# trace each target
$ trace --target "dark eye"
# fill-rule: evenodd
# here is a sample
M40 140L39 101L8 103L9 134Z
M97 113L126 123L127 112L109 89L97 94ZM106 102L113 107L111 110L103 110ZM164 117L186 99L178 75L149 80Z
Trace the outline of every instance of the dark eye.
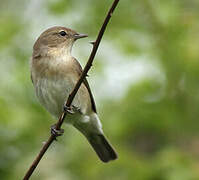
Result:
M66 36L68 34L64 31L60 31L59 34L62 36Z

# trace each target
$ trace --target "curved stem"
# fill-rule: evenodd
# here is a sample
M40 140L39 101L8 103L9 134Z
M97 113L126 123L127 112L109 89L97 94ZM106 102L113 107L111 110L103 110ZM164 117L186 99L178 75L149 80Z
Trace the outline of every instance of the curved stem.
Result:
M75 96L84 79L87 75L88 72L91 67L98 48L104 33L108 23L119 1L120 0L114 0L114 1L110 9L99 32L96 40L93 44L93 48L87 63L80 77L73 90L70 94L66 102L66 106L70 107ZM56 138L55 135L52 134L47 141L43 146L40 151L39 153L26 173L23 179L24 180L28 180L34 171L45 153L49 147ZM67 111L64 111L61 115L57 123L56 124L56 128L58 131L61 127L67 114Z

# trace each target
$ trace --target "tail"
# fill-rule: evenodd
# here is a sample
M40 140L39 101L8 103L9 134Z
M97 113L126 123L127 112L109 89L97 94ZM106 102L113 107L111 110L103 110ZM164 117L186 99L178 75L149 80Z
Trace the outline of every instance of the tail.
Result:
M100 159L104 162L109 162L109 161L117 159L117 155L116 153L108 141L103 134L102 127L99 119L96 113L94 113L89 116L90 119L89 120L83 116L84 120L78 123L74 123L74 125L78 130L84 134L87 139L97 154Z
M86 136L89 142L97 154L100 159L104 162L109 162L109 161L117 159L117 155L115 151L109 143L103 134L91 134Z

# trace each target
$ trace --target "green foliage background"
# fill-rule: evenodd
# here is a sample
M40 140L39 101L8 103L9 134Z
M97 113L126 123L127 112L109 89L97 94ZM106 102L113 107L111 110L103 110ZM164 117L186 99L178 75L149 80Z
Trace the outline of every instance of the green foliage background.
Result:
M86 180L90 179L97 180L132 180L195 180L199 179L199 75L199 0L169 0L165 1L151 0L121 0L112 18L99 49L89 80L96 98L99 114L106 134L116 149L119 155L119 160L106 164L101 163L85 139L74 128L64 125L65 133L58 141L53 144L45 155L31 179L36 180ZM90 39L78 41L74 48L74 56L81 60L82 65L84 65L92 47L86 42L94 40L109 7L112 1L81 0L29 0L11 1L1 0L0 13L0 122L0 180L17 180L21 179L41 147L43 142L49 137L49 126L54 123L51 116L42 108L35 97L30 78L29 65L33 43L42 31L49 27L56 25L61 25L73 28L80 32L88 33ZM111 78L107 84L107 72ZM128 64L128 68L123 71L122 67Z

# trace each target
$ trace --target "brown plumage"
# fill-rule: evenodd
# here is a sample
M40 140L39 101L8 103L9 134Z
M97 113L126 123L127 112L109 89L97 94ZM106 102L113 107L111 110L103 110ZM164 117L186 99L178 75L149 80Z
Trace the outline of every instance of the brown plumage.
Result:
M74 41L87 35L82 35L70 29L63 27L53 27L43 32L37 40L34 45L33 50L33 54L31 62L31 77L35 88L36 94L41 104L54 116L58 118L62 112L64 102L74 87L80 76L82 72L81 66L77 60L71 55L71 51ZM77 129L86 137L93 148L101 160L105 162L116 159L117 155L112 147L105 137L103 133L102 127L99 119L97 113L95 102L90 88L86 78L83 83L80 87L73 101L72 105L78 109L75 109L75 114L71 118L67 118L66 122L73 125Z

